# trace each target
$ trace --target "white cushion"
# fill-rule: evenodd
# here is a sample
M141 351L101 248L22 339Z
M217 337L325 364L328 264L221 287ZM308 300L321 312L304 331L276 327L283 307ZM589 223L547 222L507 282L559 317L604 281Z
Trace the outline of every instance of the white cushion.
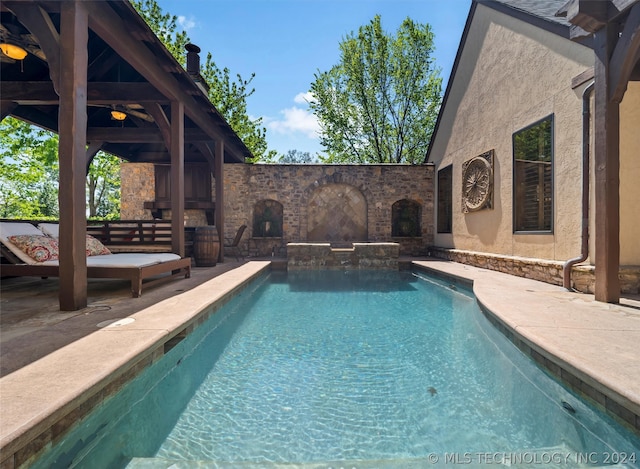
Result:
M36 262L23 251L8 240L8 236L21 235L43 235L43 232L30 223L24 222L10 222L2 221L0 224L0 241L17 257L23 262L29 264L33 264Z
M87 266L104 267L141 267L160 263L181 258L178 255L169 253L117 253L119 254L114 254L98 256L92 256L87 258Z
M30 223L24 222L12 222L2 221L0 224L0 239L4 240L10 236L17 235L43 235L42 231L40 230Z

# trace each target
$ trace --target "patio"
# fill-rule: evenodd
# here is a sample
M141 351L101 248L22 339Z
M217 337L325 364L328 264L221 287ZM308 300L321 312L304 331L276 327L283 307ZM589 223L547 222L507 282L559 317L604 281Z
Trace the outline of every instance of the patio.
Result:
M218 263L214 268L193 268L192 278L166 282L150 289L140 298L132 299L127 293L128 283L120 281L89 281L90 306L77 312L60 312L56 302L58 279L5 278L0 287L2 297L0 406L4 409L1 432L2 462L15 455L17 465L37 452L38 445L57 440L63 430L156 358L150 347L162 348L162 341L183 329L185 323L196 324L206 304L234 293L245 280L269 268L282 268L284 259L271 265L264 261ZM640 429L640 353L637 348L640 337L640 296L624 297L619 305L597 303L592 295L568 292L560 287L461 264L431 259L415 260L413 267L465 283L472 279L477 298L491 320L525 352L540 364L566 380L577 390L589 396L632 426ZM133 316L136 323L105 329L97 325ZM408 257L400 261L407 266Z
M228 261L209 268L192 267L191 278L182 278L169 280L145 291L140 298L131 298L129 291L129 283L125 280L89 279L88 286L89 305L81 310L70 312L60 311L57 298L60 283L58 278L41 279L36 277L25 277L3 278L0 287L1 296L0 305L0 377L7 375L99 329L98 324L127 317L141 310L200 285L207 281L239 266L240 262Z

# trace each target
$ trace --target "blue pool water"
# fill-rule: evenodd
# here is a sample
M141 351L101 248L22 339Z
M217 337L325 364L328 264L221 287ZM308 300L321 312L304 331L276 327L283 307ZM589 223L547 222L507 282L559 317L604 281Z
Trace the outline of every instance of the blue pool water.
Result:
M503 462L568 467L622 463L618 467L638 467L639 439L593 409L540 370L489 324L466 289L408 272L317 272L271 273L244 290L156 364L149 368L66 437L64 442L40 460L36 467L114 467L149 468L226 467L225 463L252 463L261 468L270 463L315 463L322 467L341 467L335 461L348 462L350 467L426 467L437 461L442 465Z

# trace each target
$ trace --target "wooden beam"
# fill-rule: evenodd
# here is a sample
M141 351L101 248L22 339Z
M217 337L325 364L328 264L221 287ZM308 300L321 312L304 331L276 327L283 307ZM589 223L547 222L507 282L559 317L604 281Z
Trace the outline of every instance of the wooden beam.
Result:
M171 102L171 167L170 171L171 189L172 251L183 258L185 254L184 210L185 201L184 195L184 103L177 101Z
M594 128L595 192L596 239L595 244L595 297L597 301L618 303L620 298L620 288L618 276L620 251L619 238L620 223L619 206L619 171L620 167L619 154L619 103L609 100L610 59L618 37L618 26L614 23L609 23L594 34L595 51Z
M96 77L100 77L108 73L108 71L117 66L120 61L119 57L111 48L103 48L97 55L93 57L92 62L88 65L87 78L89 82L94 81Z
M192 96L182 89L174 77L166 70L159 65L157 59L145 45L144 42L135 39L120 18L106 2L94 2L92 6L92 12L90 22L92 29L127 62L136 64L135 68L140 73L163 94L172 100L181 101L185 106L185 113L205 129L214 133L213 137L221 137L219 130L211 128L211 123L206 121L202 113L197 112L197 104ZM181 69L180 64L175 64Z
M576 76L572 78L571 84L571 88L575 90L577 88L587 82L593 80L594 76L594 67L590 67L584 71Z
M219 116L222 127L215 122L214 115L209 113L197 102L192 93L196 95L203 95L192 81L193 87L183 87L174 76L167 70L159 65L157 58L146 46L144 41L137 40L118 15L107 2L91 2L90 27L97 34L125 60L131 64L136 64L136 69L143 77L163 94L172 100L177 100L184 103L185 114L198 126L214 140L223 139L227 137L222 130L234 133L227 124L223 117ZM244 157L241 149L237 145L229 148L236 154ZM183 68L178 64L176 71L184 72Z
M610 68L609 95L611 100L620 103L628 86L628 82L637 63L640 58L640 3L637 3L630 11L628 16L625 22L623 31L616 45L611 58Z
M202 154L209 165L211 172L215 178L215 161L214 150L210 147L208 142L197 142L192 145Z
M224 165L224 155L225 145L224 140L217 140L215 146L215 166L214 170L215 178L215 223L217 227L218 234L221 245L219 252L219 262L224 262L224 225L225 221L224 200L224 173L223 169Z
M13 110L18 106L16 102L5 100L4 99L0 101L0 121L2 120L9 115L10 115Z
M61 61L59 49L60 40L60 36L48 13L42 7L24 2L7 2L6 0L5 4L16 16L19 20L37 39L40 46L46 57L50 76L55 90L60 94Z
M86 160L86 128L87 124L86 103L86 77L88 58L87 44L88 38L88 15L83 1L66 1L61 4L60 67L59 153L60 251L59 265L60 279L59 301L61 310L72 311L87 307L86 222L85 182Z
M160 130L155 127L140 128L112 127L100 128L94 127L88 129L87 134L88 141L103 141L113 143L165 143ZM211 141L210 137L199 129L192 128L184 129L184 139L190 142L205 141Z
M135 104L147 102L168 104L169 100L148 83L124 83L94 82L87 84L87 102L92 105ZM59 97L50 81L22 81L12 82L2 81L2 99L16 102L22 105L58 105Z
M603 27L607 22L608 15L607 10L607 1L597 1L571 0L562 7L557 15L566 17L567 21L584 30L591 33Z
M170 122L168 118L161 105L157 103L149 103L145 108L147 113L152 116L161 133L163 140L168 150L170 148L171 140L171 129Z
M44 129L49 130L55 133L58 133L58 122L57 115L46 113L37 108L30 106L17 106L11 111L11 115L19 119Z
M90 169L90 166L94 158L97 153L101 149L105 142L98 141L100 142L90 142L88 147L86 151L86 173L87 175Z

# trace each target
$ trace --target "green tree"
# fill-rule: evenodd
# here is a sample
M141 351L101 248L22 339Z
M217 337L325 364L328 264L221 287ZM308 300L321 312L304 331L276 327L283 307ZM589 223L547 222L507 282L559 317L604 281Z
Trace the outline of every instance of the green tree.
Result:
M120 208L120 182L119 171L121 160L117 157L103 152L99 152L92 161L87 178L88 213L90 217L109 218L119 218Z
M59 218L58 191L58 176L59 172L58 157L58 135L8 116L0 124L0 218ZM91 164L87 178L87 200L89 215L107 218L119 218L120 181L119 172L120 158L99 151Z
M41 218L58 216L57 188L58 184L58 136L47 131L33 127L27 123L8 116L0 122L0 218Z
M240 74L236 74L235 80L231 79L229 68L219 69L212 58L212 54L208 53L201 74L210 87L208 95L209 99L225 118L231 127L235 131L255 157L250 162L271 162L276 155L275 150L268 150L266 138L266 129L262 126L262 117L253 120L248 116L246 99L255 92L255 88L249 88L255 76L253 73L248 80L243 79Z
M308 152L303 152L296 149L288 150L287 155L281 155L278 162L281 163L313 163L318 161Z
M262 118L251 119L247 112L247 100L256 90L250 86L255 74L248 79L243 79L239 73L233 79L228 68L220 69L213 60L211 52L208 52L201 74L209 86L208 98L250 150L255 158L250 162L261 161L270 161L276 156L276 152L268 149L266 138L266 130L262 125ZM133 5L145 20L150 27L180 64L186 64L186 54L185 45L191 41L186 32L178 28L177 16L168 13L164 13L155 0L133 0Z
M351 33L340 44L340 62L326 72L317 72L310 89L315 98L310 104L321 125L321 142L329 155L322 160L331 163L351 162L366 163L423 163L436 120L441 100L441 84L440 70L435 68L431 56L434 50L434 36L428 24L421 25L406 17L394 37L383 31L380 16L376 15L370 23L359 28L358 34Z

